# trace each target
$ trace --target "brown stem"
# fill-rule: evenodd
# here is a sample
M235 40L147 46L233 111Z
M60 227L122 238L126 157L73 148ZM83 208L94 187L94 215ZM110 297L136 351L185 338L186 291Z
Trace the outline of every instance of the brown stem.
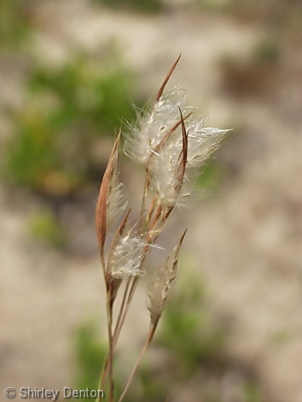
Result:
M130 284L131 282L131 278L129 278L126 285L117 320L114 331L113 330L112 343L112 349L114 350L115 347L122 327L125 319L127 309L127 305L129 302L129 292L131 292L131 288L129 291ZM103 367L101 375L100 385L99 387L100 389L104 389L105 384L107 380L109 363L109 353L108 351Z
M100 385L99 389L105 390L105 385L107 381L107 376L108 378L109 397L108 401L113 402L114 389L113 374L113 351L114 347L112 331L113 313L113 307L114 299L112 296L112 284L108 284L107 291L106 309L107 313L107 329L108 335L109 351L102 371ZM100 402L100 396L97 400L97 402Z
M112 329L113 307L113 300L111 296L112 289L111 285L109 295L109 299L107 305L108 313L107 311L108 317L108 327L109 349L109 366L108 371L109 393L109 402L113 402L114 391L113 370L113 347L114 349L113 340Z
M158 319L155 323L156 324L151 325L150 328L145 344L142 349L134 366L132 370L125 386L118 400L118 402L122 402L129 387L132 381L136 371L138 367L141 362L144 355L151 343L155 332L156 330L159 318Z
M114 331L113 338L113 342L114 346L116 345L119 335L125 319L124 315L126 310L127 310L127 302L129 298L129 289L132 277L127 280L127 282L120 307L119 313Z
M121 316L120 322L118 328L116 325L116 328L114 332L114 337L113 342L114 340L114 346L115 346L119 336L124 322L128 313L130 305L134 295L136 287L138 283L139 279L139 277L136 277L132 278L132 284L127 296L127 301L126 299L125 307L123 313Z

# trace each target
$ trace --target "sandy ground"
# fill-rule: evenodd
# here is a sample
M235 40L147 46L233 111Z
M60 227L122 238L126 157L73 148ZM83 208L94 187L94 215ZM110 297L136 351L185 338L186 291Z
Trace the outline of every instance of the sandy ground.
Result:
M282 71L278 77L283 83L274 89L270 97L241 99L231 98L219 89L221 76L217 61L225 54L244 58L263 33L261 26L257 29L215 15L205 17L182 8L176 8L160 16L139 17L129 14L115 14L108 11L94 12L80 1L56 3L56 20L50 18L54 4L48 1L39 13L39 22L44 28L35 41L34 48L37 56L56 62L62 61L73 47L80 46L96 51L110 40L117 40L127 62L135 68L146 93L154 93L175 57L181 52L182 59L171 85L181 82L188 88L190 101L196 103L210 115L212 124L220 127L235 124L235 132L218 154L234 172L219 192L209 195L185 212L190 228L186 241L186 251L192 253L197 269L207 281L214 311L232 319L232 331L228 341L228 354L250 365L275 402L302 402L302 396L302 281L302 190L300 173L302 169L301 105L302 97L299 86L302 62L288 51L289 59L283 62ZM65 257L47 249L41 249L26 237L27 220L37 201L22 201L16 196L11 197L2 185L0 196L0 253L1 257L0 310L1 323L0 342L0 389L10 386L44 386L53 390L72 385L73 332L87 315L103 314L102 305L103 289L93 225L93 208L78 224L82 235L76 241L88 244L89 253ZM136 324L136 334L128 333L128 343L134 347L143 330ZM141 307L137 314L137 321L144 320L144 295L139 296ZM7 80L6 93L10 94L9 85L16 85L14 81ZM236 128L245 126L244 134L237 134Z

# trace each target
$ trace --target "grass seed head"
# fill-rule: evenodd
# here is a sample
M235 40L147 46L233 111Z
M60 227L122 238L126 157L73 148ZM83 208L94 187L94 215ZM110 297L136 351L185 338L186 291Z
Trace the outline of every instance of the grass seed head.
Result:
M154 326L157 323L166 305L172 286L177 274L178 262L178 257L179 253L186 231L185 231L181 237L178 243L162 265L160 265L156 271L154 277L149 281L148 288L148 308L150 312L151 322Z

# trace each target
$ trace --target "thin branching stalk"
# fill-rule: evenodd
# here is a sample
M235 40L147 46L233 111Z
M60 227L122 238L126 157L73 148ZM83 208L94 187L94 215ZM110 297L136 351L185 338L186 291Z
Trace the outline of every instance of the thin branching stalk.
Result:
M122 300L120 306L120 308L115 327L114 332L114 346L115 346L118 340L119 335L125 319L125 312L127 309L127 305L129 302L129 295L131 291L131 288L132 278L128 278L126 284L124 291Z
M123 299L123 303L121 306L120 312L116 326L114 333L114 346L115 346L117 342L123 325L129 310L136 288L137 285L139 280L139 277L135 277L130 279L127 283Z

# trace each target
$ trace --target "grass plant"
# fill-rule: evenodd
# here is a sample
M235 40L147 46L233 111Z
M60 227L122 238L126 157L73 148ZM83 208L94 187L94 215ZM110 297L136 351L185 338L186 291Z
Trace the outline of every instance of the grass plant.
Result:
M119 176L119 150L121 134L117 136L103 177L96 208L96 226L100 255L106 290L107 331L108 335L108 353L101 373L99 387L107 393L109 402L122 402L145 353L150 346L171 292L177 273L179 252L187 230L180 235L176 245L164 262L148 274L148 284L147 289L149 317L150 323L145 342L122 391L116 396L114 384L114 358L120 334L123 327L136 290L146 272L146 260L151 251L159 247L157 240L174 214L184 205L192 190L192 183L202 165L217 148L228 131L204 126L204 119L196 117L197 108L187 106L186 91L178 87L164 94L165 88L179 61L180 55L168 73L158 91L152 107L143 111L138 115L136 124L125 138L124 150L127 156L144 167L145 173L145 181L142 190L141 206L139 214L134 217ZM121 292L121 303L117 306L117 296Z

